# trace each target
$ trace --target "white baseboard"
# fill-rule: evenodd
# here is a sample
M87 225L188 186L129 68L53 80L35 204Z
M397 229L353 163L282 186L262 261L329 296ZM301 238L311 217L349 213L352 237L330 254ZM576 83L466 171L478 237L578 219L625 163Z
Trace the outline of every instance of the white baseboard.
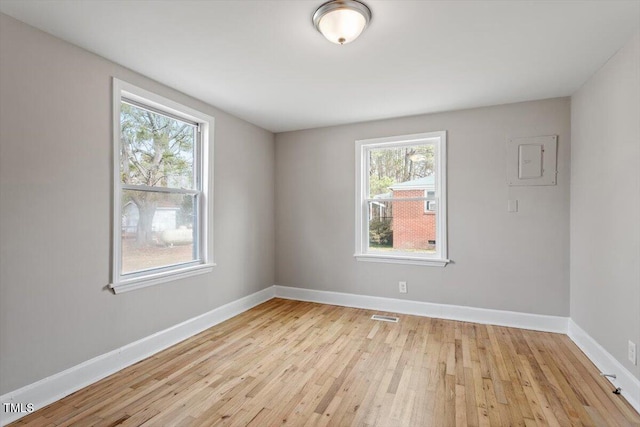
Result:
M567 334L602 372L615 373L617 377L612 384L622 388L622 394L636 410L640 411L640 381L627 370L591 337L570 319L565 317L534 314L414 301L281 286L272 286L222 306L196 317L127 345L4 395L0 396L0 403L32 403L35 411L93 383L249 309L275 297L288 299L422 316ZM0 407L0 424L5 425L27 415L26 413L7 413Z
M534 314L451 305L352 294L336 292L322 291L283 286L275 286L275 297L351 307L384 311L445 319L513 327L524 329L561 333L566 334L568 321L567 317Z
M629 371L586 332L582 329L571 319L569 319L568 330L567 336L579 347L601 372L616 375L616 379L606 378L610 380L614 387L620 387L622 390L622 396L633 406L636 411L640 412L640 380Z
M274 297L274 288L272 286L222 306L196 317L97 357L4 395L0 396L0 403L20 403L24 405L32 403L35 411L93 383L211 327L241 313ZM7 413L3 404L0 408L0 424L5 425L27 415L27 413Z

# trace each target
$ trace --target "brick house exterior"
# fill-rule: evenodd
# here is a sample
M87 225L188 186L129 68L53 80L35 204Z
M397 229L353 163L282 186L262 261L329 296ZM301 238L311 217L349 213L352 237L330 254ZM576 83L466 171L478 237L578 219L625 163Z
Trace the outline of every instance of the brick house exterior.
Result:
M407 202L395 202L393 208L393 248L398 250L429 249L434 249L436 236L436 216L431 204L423 201L409 201ZM393 198L409 198L424 197L428 194L433 195L434 187L434 176L427 177L401 183L390 187L393 192Z

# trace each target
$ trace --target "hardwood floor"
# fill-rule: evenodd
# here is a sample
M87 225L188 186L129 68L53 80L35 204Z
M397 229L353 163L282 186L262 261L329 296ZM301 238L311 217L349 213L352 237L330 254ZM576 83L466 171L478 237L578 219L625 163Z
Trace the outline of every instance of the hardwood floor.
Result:
M140 426L209 426L213 425L254 426L286 425L295 426L325 425L392 426L565 426L574 425L619 426L640 425L640 416L619 396L612 394L612 387L573 343L565 335L404 315L397 324L371 320L372 311L293 301L274 299L225 322L23 418L13 425L62 426Z

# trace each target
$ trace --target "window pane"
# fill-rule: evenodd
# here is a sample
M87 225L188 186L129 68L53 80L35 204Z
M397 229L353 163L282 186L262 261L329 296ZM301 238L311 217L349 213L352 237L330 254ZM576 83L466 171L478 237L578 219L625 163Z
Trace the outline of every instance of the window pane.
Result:
M434 190L435 156L435 147L431 144L423 144L421 145L373 149L369 151L369 198L380 197L423 197L425 190ZM394 194L403 191L400 195ZM410 195L415 192L415 195Z
M194 125L171 118L122 102L121 107L121 159L120 166L122 183L125 184L194 189L194 153L196 142L196 129Z
M369 252L378 253L409 252L414 253L436 253L436 244L437 210L425 210L425 200L409 201L403 201L377 200L369 202Z
M121 231L122 255L122 274L188 262L198 259L196 233L197 196L189 195L139 191L123 190L122 201Z

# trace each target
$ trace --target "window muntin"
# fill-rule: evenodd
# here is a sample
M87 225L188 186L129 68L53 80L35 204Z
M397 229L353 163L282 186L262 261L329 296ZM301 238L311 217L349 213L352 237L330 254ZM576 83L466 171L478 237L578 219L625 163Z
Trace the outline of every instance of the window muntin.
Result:
M209 128L213 118L124 82L114 79L114 228L113 281L111 288L117 292L150 285L197 273L210 271L212 251L212 236L210 224L211 197L208 193L209 159Z
M356 235L356 257L360 260L419 263L443 266L447 262L446 221L446 132L429 133L360 141L356 143L357 192Z

